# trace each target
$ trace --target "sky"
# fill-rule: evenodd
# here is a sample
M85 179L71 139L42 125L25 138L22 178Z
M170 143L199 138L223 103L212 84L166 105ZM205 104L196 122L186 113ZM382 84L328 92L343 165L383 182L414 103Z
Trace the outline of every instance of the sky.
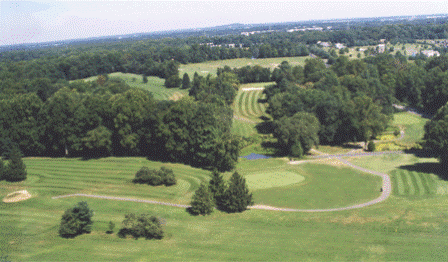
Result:
M92 1L57 1L51 0L17 1L0 0L0 45L20 44L113 35L138 33L180 29L198 28L236 23L250 24L255 23L289 22L319 19L370 17L448 13L448 1L398 1L394 0L358 1L251 1L244 0L236 1L129 1L104 1L100 0Z

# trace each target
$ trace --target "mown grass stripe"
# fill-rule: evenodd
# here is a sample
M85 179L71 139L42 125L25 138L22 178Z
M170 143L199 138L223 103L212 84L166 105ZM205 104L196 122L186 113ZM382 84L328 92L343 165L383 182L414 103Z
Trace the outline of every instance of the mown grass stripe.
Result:
M250 91L248 95L249 95L249 99L248 103L249 107L249 114L252 118L256 118L257 116L256 112L255 111L255 97L256 93L254 91Z
M396 172L390 175L391 178L392 192L394 195L399 195L398 189L398 185L397 176Z
M404 195L408 196L409 195L410 195L412 185L409 177L407 172L401 171L401 176L403 180L404 190Z
M239 91L236 96L235 98L234 107L234 112L235 110L234 114L236 115L240 115L241 98L243 92L241 91Z
M397 183L398 195L404 195L405 193L404 183L403 178L401 173L397 171L395 175L396 177Z
M412 187L414 188L414 193L411 195L422 195L422 191L424 190L419 187L416 177L416 173L418 173L414 171L412 172L407 172L409 176L412 183Z
M420 179L425 190L426 194L432 194L432 193L430 189L428 181L427 174L419 173L418 174Z
M260 113L260 115L266 115L266 103L260 102L261 99L262 101L265 97L265 96L262 90L258 92L257 103L257 107Z
M413 179L414 179L416 184L417 184L419 195L422 196L427 194L427 191L426 191L420 176L420 173L418 172L413 172Z
M264 113L260 105L259 99L260 100L262 93L262 91L260 90L256 91L255 90L254 103L254 111L258 117L262 116Z
M249 93L251 92L245 92L244 96L243 107L244 111L244 115L247 117L250 117L249 111L250 105L250 98Z

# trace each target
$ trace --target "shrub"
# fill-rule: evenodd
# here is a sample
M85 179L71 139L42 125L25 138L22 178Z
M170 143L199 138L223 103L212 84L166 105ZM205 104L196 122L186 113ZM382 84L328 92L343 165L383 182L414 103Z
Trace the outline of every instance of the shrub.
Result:
M196 190L191 202L191 206L188 211L193 214L196 215L207 215L212 213L213 211L214 205L214 201L213 196L208 187L208 186L203 183L201 183L201 184L197 190Z
M161 167L160 171L159 172L160 176L162 179L162 183L166 185L167 186L171 186L176 184L177 183L176 179L172 170L164 167Z
M171 186L176 184L177 183L176 179L172 170L167 168L163 167L158 171L154 169L152 170L146 167L143 167L136 173L135 177L133 181L134 183L147 184L154 186L162 185L163 184L167 186Z
M15 148L11 151L9 163L6 169L6 172L4 172L3 176L6 180L11 182L22 181L26 179L27 174L26 167L22 160L21 153L18 148Z
M375 151L376 146L374 142L375 141L369 141L368 145L367 146L367 150L372 152Z
M72 208L66 210L61 219L61 222L59 230L59 234L63 237L74 237L81 234L86 233L91 233L91 227L93 223L92 219L93 215L93 210L89 209L89 208L86 202L80 202Z
M123 227L119 231L118 235L123 238L129 235L133 236L135 238L145 237L145 239L162 239L164 235L161 224L160 220L156 217L148 214L141 214L137 215L133 213L125 214L125 218L122 223Z
M115 223L111 221L110 220L108 227L108 231L105 233L112 234L115 227Z

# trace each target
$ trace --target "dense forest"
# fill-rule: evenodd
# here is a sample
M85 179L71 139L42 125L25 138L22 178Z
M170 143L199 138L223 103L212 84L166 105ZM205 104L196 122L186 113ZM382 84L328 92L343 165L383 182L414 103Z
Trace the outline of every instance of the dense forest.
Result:
M369 141L386 128L393 110L392 103L403 102L433 114L448 101L448 56L444 55L426 60L421 57L411 62L401 54L376 54L360 60L350 60L344 56L326 52L315 45L319 41L340 42L348 46L377 44L381 37L392 43L413 42L417 39L448 38L448 24L392 24L392 25L358 27L346 30L291 32L277 32L247 36L233 35L206 37L166 38L153 40L104 43L67 48L3 52L0 61L0 128L2 152L7 154L16 144L24 155L95 157L114 155L145 155L152 159L180 162L202 167L215 167L221 170L233 169L238 157L239 139L230 133L233 115L231 107L240 83L275 81L265 89L268 104L268 112L272 117L272 131L285 153L300 156L318 143L339 144L349 141ZM274 70L258 66L238 68L220 67L217 76L194 76L189 91L190 97L175 101L157 101L146 91L131 88L117 79L109 79L107 73L124 72L164 78L166 87L176 87L182 84L178 69L180 64L245 57L254 58L306 56L311 53L321 57L307 60L304 66L290 66L286 61ZM100 75L96 82L68 81ZM446 49L439 49L443 55Z

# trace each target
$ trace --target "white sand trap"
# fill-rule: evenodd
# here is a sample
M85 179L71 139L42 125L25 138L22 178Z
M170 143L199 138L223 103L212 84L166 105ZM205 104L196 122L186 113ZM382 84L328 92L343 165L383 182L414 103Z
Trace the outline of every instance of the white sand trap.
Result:
M3 197L3 202L8 203L23 201L28 199L32 197L30 193L26 190L20 190L22 191L18 191L8 194L4 199Z

